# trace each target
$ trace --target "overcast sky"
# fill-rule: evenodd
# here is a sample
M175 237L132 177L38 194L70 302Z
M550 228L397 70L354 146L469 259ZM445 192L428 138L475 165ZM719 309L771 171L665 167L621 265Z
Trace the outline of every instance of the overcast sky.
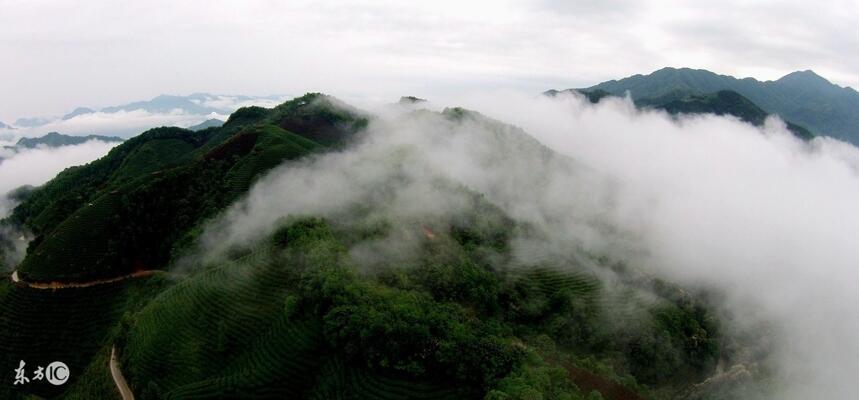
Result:
M537 92L551 88L579 87L669 66L690 66L738 76L774 79L794 70L812 69L839 85L859 87L859 36L854 27L859 18L859 1L767 1L673 2L652 0L534 1L513 0L408 2L404 1L101 1L0 0L0 121L13 122L17 117L66 113L76 106L98 107L154 97L159 94L189 94L196 91L257 95L323 91L348 99L392 99L404 94L435 97L481 89L512 88Z

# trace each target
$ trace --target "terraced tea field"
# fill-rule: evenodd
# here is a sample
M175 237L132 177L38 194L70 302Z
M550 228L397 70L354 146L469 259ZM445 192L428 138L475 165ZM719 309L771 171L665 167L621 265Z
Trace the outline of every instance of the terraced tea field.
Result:
M29 377L37 366L45 366L54 361L61 361L67 364L71 372L69 386L73 385L78 377L92 365L95 356L100 350L111 343L115 334L114 329L125 311L132 309L163 284L160 277L147 278L91 287L54 290L35 289L12 284L7 275L0 282L0 368L5 371L15 371L21 360L25 361ZM33 381L25 386L0 385L0 398L13 398L29 393L50 397L58 394L67 387L54 386L42 381ZM106 370L106 364L101 367Z

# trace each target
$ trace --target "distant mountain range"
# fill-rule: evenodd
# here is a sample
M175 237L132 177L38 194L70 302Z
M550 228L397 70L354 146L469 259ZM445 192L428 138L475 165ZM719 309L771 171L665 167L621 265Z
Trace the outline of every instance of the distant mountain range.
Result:
M1 121L0 122L0 129L6 129L11 128L11 127Z
M711 94L685 94L678 92L673 92L660 97L640 99L634 101L637 106L644 109L650 108L663 110L673 115L684 114L701 114L732 115L743 121L759 127L764 125L766 118L770 115L748 99L734 91L722 90ZM591 102L598 103L602 98L613 95L601 89L590 90L582 89L572 89L583 95ZM785 120L788 130L798 137L807 140L813 139L814 134L806 128ZM544 94L555 96L562 92L556 91L549 91Z
M125 140L118 137L94 135L82 136L74 136L66 135L55 132L52 132L41 137L27 138L20 138L15 145L0 147L0 150L11 151L13 154L25 149L30 149L42 146L52 148L81 144L91 140L97 140L105 142L122 142ZM0 153L0 162L4 160L2 152Z
M141 110L151 113L165 114L178 112L190 115L199 115L204 118L213 114L228 115L243 106L254 105L274 106L283 100L283 96L268 96L256 97L240 95L220 95L204 93L196 93L188 96L161 95L146 101L138 101L126 104L95 109L86 107L77 107L72 111L60 117L30 117L18 119L11 125L22 128L35 128L59 121L66 121L78 117L98 112L110 114L121 112L128 112Z
M790 122L795 133L801 132L801 127L807 128L814 134L827 135L859 145L859 92L849 87L842 87L834 84L810 70L794 72L774 81L761 81L751 78L738 79L730 76L717 74L706 70L683 68L664 68L647 75L636 75L618 80L607 81L594 86L576 90L598 96L602 93L608 95L623 96L628 92L637 105L649 106L682 112L693 112L708 101L698 96L710 96L709 101L720 100L723 106L728 106L727 100L734 102L731 107L738 105L742 108L753 109L740 105L747 100L766 113L776 114L786 121ZM741 96L719 94L722 91L731 91ZM560 91L548 91L552 94ZM750 116L754 121L758 118Z
M188 127L187 129L194 131L198 131L213 127L219 127L223 125L224 121L217 119L213 118L205 121L199 124Z
M91 140L97 140L107 142L123 142L124 140L118 137L97 135L79 136L74 136L66 135L55 132L51 132L43 136L34 138L20 138L14 147L21 148L34 148L39 146L54 147L58 147L81 144Z
M108 107L101 109L100 112L111 113L125 111L142 110L155 113L161 113L170 112L178 109L190 114L209 114L213 113L224 114L228 114L236 110L234 104L246 102L252 102L260 99L247 96L233 96L215 95L204 93L196 93L188 96L160 95L148 101L140 101L118 106ZM280 100L280 96L269 96L261 99Z

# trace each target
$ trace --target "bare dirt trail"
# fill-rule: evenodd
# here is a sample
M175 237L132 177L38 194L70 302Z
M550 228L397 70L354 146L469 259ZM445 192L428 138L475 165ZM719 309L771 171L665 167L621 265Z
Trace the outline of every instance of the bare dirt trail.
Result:
M119 367L116 355L116 349L114 345L111 350L111 354L109 364L111 374L114 382L123 400L134 400L134 396L125 379Z
M644 400L642 397L633 391L621 385L606 379L583 369L578 368L568 363L564 363L563 365L570 375L575 384L586 392L595 391L599 392L605 399L612 400Z
M141 271L117 277L83 282L60 282L56 281L50 282L32 282L24 281L19 278L17 269L11 274L10 278L14 284L24 286L35 289L48 289L55 290L60 289L83 288L90 287L98 285L114 283L128 279L151 276L162 271L154 270Z

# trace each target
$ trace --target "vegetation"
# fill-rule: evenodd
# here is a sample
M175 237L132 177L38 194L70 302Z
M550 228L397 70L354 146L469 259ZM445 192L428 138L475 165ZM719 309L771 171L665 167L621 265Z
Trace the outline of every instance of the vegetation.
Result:
M167 282L157 276L148 280L130 281L115 285L101 285L89 288L59 290L59 291L36 289L14 286L5 275L0 284L0 368L10 372L19 367L19 361L25 360L29 378L37 366L46 367L49 363L59 360L67 364L75 380L81 372L95 367L96 354L108 347L118 334L116 328L124 313L132 313L153 294L163 289ZM0 398L16 398L27 392L45 397L53 397L62 393L65 387L55 386L43 381L33 381L25 387L11 385L11 380L9 384L0 385Z
M32 394L53 398L85 398L115 396L106 367L110 346L116 346L128 382L138 399L251 398L372 399L531 399L668 398L711 374L723 352L723 334L706 301L601 258L575 253L570 261L547 264L516 261L511 251L511 238L528 230L476 192L447 181L444 186L471 200L456 218L427 220L374 215L373 204L359 205L348 222L312 216L279 220L278 229L262 241L235 249L207 264L177 262L196 242L203 224L236 202L262 174L285 161L344 146L370 121L364 114L321 94L308 94L270 110L252 106L235 112L224 125L195 132L177 128L153 129L116 147L107 156L85 166L68 169L46 185L31 190L5 223L28 229L36 235L17 271L24 279L38 281L80 281L116 277L138 270L168 270L158 275L77 289L39 290L11 284L7 276L0 285L0 363L10 372L20 358L32 365L60 358L76 372L67 386L31 385L23 389L6 387L0 397L17 398ZM514 140L519 150L545 155L549 151L520 130L456 107L442 112L450 123L481 124L498 140ZM415 250L404 258L382 260L370 266L351 250L363 243L406 232L416 232ZM606 286L596 273L614 274L617 283Z
M248 189L253 180L285 160L297 158L325 147L311 137L330 145L342 143L367 121L326 106L326 99L316 95L307 95L262 114L253 109L237 112L246 125L231 119L225 128L194 132L178 128L160 128L152 130L117 147L105 157L85 166L68 169L46 185L33 191L29 199L14 210L10 220L37 235L19 269L22 276L31 280L81 280L115 276L143 269L163 269L174 254L176 243L190 243L194 238L185 236L197 226L223 209ZM270 123L275 121L279 124L301 128L302 134L290 132ZM318 113L305 111L303 107L318 109Z

